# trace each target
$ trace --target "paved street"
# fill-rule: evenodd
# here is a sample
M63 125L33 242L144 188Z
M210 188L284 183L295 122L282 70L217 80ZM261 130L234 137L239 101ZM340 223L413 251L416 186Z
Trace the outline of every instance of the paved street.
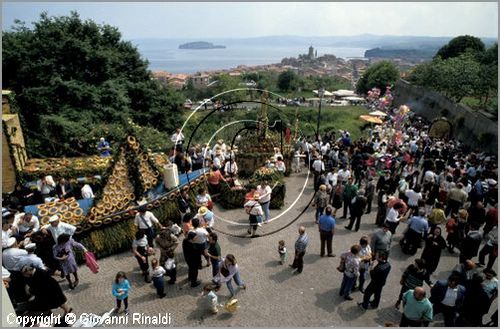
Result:
M376 229L375 222L376 206L371 214L363 216L360 232L353 232L345 230L346 220L337 221L337 232L334 238L334 248L335 258L319 258L319 234L314 223L314 209L309 209L288 227L279 230L295 219L309 202L313 194L311 177L297 203L286 213L271 223L260 228L260 233L278 232L265 236L252 239L235 237L218 233L223 255L233 252L239 264L241 277L247 283L247 290L236 292L242 308L236 313L230 314L221 309L218 315L211 315L202 306L199 296L203 287L191 288L187 282L187 268L183 260L181 246L177 248L178 269L178 281L175 285L166 287L167 298L157 299L153 285L143 282L137 263L130 252L100 260L101 273L94 275L84 265L80 269L80 284L74 291L70 291L66 282L60 281L77 316L83 312L101 314L114 307L114 299L111 293L111 284L117 271L125 270L132 285L129 301L131 312L142 312L149 315L168 312L172 313L172 325L177 326L372 326L383 326L386 321L400 322L400 312L393 307L400 289L399 283L401 274L414 258L401 253L398 243L406 224L400 225L392 247L390 261L393 267L384 290L380 306L377 310L362 311L356 304L363 298L360 292L353 293L354 301L345 301L338 294L342 276L336 269L339 262L339 255L359 240L362 235L370 234ZM293 259L293 247L299 225L305 225L310 236L310 243L305 258L304 273L294 276L287 265L280 265L277 249L278 241L284 239L290 253L289 260ZM219 230L237 235L244 234L248 227L236 223L247 224L247 216L243 210L226 211L216 208L215 213L224 219L217 219L215 227ZM306 175L302 173L287 179L287 197L285 209L289 207L300 194ZM452 267L458 263L458 254L451 255L445 250L433 280L447 277ZM199 274L204 283L211 280L211 268L205 268ZM219 292L219 301L226 302L229 293L224 285ZM443 326L442 315L437 315L432 325ZM278 216L279 211L271 211L272 217ZM497 309L496 301L490 309Z

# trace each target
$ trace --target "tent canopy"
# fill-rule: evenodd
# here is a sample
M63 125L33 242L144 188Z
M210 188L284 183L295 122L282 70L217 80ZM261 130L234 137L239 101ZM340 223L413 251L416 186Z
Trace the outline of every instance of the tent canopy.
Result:
M323 96L329 97L333 96L333 93L330 92L326 90L324 90L324 94ZM312 91L315 95L319 95L319 91L318 90L314 90Z
M377 111L370 112L369 115L374 116L380 117L384 117L388 115L387 114L381 111L377 110Z
M340 89L338 90L333 92L333 95L340 97L357 96L354 91L350 90L344 90Z

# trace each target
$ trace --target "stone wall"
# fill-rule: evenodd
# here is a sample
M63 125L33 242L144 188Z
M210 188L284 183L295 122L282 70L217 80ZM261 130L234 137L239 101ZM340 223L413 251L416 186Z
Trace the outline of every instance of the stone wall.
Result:
M440 94L434 91L419 86L415 86L404 80L401 80L396 83L394 95L394 104L397 106L404 104L408 105L412 111L432 122L434 119L444 117L448 119L453 126L452 133L452 137L457 139L474 149L478 149L494 153L498 153L498 125L497 118L490 114L479 111L475 111L464 105L457 104Z

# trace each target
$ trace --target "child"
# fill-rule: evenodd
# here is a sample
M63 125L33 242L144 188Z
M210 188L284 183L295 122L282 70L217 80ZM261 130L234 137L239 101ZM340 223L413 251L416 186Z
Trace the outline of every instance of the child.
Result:
M176 280L176 265L173 251L169 251L167 254L167 259L165 263L165 268L166 270L165 275L169 277L170 277L170 279L167 284L175 284Z
M152 278L154 286L157 290L157 294L160 299L165 297L166 295L164 291L164 274L166 273L165 269L161 266L159 264L158 260L154 257L151 262L151 265L150 274Z
M285 242L284 240L280 240L279 243L278 250L280 257L280 263L281 265L285 264L288 258L288 254L287 250L285 246Z
M124 272L118 272L112 285L112 293L114 297L115 295L116 301L116 306L117 306L114 310L115 313L118 313L121 307L121 302L124 302L125 311L125 315L129 315L128 306L128 295L130 288L130 284Z
M218 312L218 297L215 292L217 292L220 288L221 287L212 283L210 283L205 285L203 289L202 296L206 298L209 309L212 314L217 314Z

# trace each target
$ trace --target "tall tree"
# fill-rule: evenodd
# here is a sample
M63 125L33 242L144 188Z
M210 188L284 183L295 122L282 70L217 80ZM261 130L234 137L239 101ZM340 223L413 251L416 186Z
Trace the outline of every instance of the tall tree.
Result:
M375 87L380 88L383 93L385 91L385 87L389 85L393 85L399 78L399 71L397 67L392 63L388 61L382 61L370 66L369 66L362 76L357 82L356 89L359 93L366 94L368 90L369 90Z
M439 57L445 59L457 57L467 52L471 53L475 56L480 56L485 50L485 46L483 42L479 38L467 35L459 36L450 40L448 44L439 49L435 57Z
M176 92L161 88L157 82L153 80L146 61L142 59L136 47L129 42L121 41L121 35L117 28L107 25L100 25L90 20L83 21L75 11L68 16L50 17L45 13L41 14L39 21L33 23L33 27L28 28L24 22L16 21L11 31L3 32L2 49L3 78L4 88L13 90L16 94L29 152L49 156L72 155L92 152L94 136L87 134L97 125L116 123L123 125L130 119L142 126L150 126L159 130L172 131L180 122L180 105L182 101Z

